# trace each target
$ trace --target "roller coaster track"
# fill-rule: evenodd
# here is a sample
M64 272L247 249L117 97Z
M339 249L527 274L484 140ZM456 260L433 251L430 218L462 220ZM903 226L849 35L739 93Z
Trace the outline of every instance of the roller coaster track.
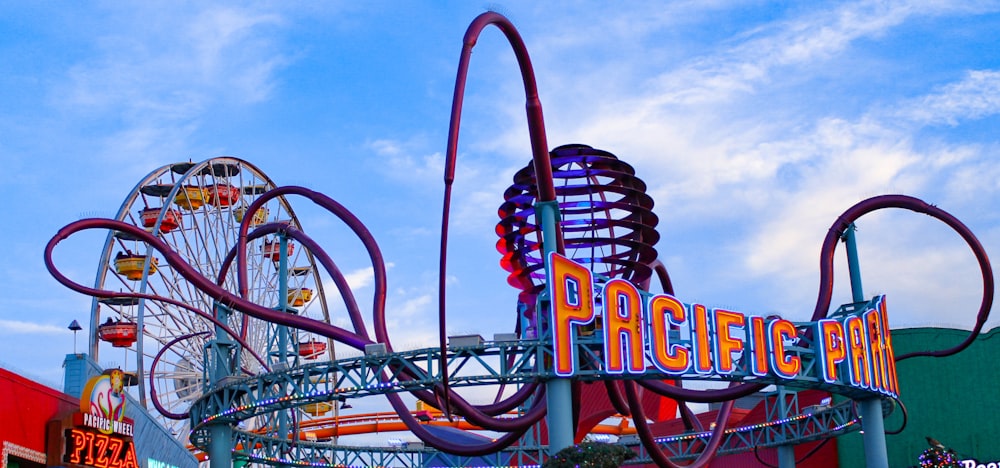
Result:
M194 430L191 440L196 447L205 450L208 438L204 427L211 424L233 424L260 415L307 405L431 387L441 378L439 347L383 354L373 354L301 366L282 371L241 378L231 377L196 402L191 411ZM360 447L307 441L304 431L298 440L275 438L247 431L234 431L236 454L255 462L304 466L425 466L441 454L437 450L421 447ZM526 384L553 377L542 365L551 355L550 343L535 341L494 341L475 346L449 348L446 358L452 387L510 384ZM803 443L831 437L859 429L858 418L852 401L837 405L787 414L772 413L771 420L727 429L718 454L735 453L754 448ZM738 382L820 388L847 395L859 392L857 388L824 383L808 376L816 364L811 346L797 346L788 348L799 356L806 370L798 380L780 380L756 377L746 369L727 376L712 376ZM711 437L711 431L685 433L657 439L658 447L672 459L690 459L697 456ZM511 460L540 460L545 447L538 445L518 445L488 456L498 466L508 465ZM594 356L595 345L601 345L597 337L581 337L577 344L582 360ZM623 378L608 375L596 367L580 371L577 377L586 381ZM650 461L647 451L636 441L625 444L638 449L639 457L634 462ZM863 303L841 306L840 313L847 313L863 307ZM886 396L883 405L886 415L892 409L891 400ZM658 379L656 374L628 376L637 379ZM405 372L414 378L398 379ZM481 463L484 457L471 457Z

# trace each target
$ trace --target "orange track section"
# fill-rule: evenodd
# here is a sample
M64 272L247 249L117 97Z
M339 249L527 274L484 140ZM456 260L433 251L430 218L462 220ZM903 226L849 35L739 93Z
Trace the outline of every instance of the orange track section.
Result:
M372 433L407 431L405 425L395 412L379 412L355 415L314 419L300 424L301 431L299 435L300 440L313 439L322 440L341 436ZM411 413L416 417L422 420L422 424L453 427L466 430L484 430L479 427L459 418L449 422L439 411L422 410ZM635 428L631 427L627 419L623 419L621 424L616 425L602 424L596 426L591 432L595 433L621 436L635 433Z
M379 412L354 415L322 418L303 421L300 425L299 440L327 440L337 437L362 434L386 432L402 432L408 430L395 412ZM453 421L447 421L439 411L420 410L412 412L413 416L422 420L421 424L440 426L448 426L466 430L484 430L474 425L462 419L457 418ZM594 427L591 433L614 435L618 436L635 434L635 429L629 423L628 419L623 418L619 425L601 424ZM196 455L199 461L203 461L208 457L203 453L199 451ZM243 446L238 446L235 450L242 450Z
M395 412L379 412L373 413L315 419L301 423L299 436L300 440L323 440L342 436L373 433L407 431L406 426ZM441 413L432 414L428 411L416 411L412 413L415 417L429 419L422 424L441 426L448 426L468 430L480 430L480 428L467 422L463 419L456 419L452 421L437 418Z

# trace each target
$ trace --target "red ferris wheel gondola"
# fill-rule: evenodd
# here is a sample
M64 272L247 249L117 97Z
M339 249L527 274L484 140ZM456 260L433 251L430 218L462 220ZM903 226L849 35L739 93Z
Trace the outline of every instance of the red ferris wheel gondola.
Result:
M227 184L219 184L217 185L212 185L206 189L208 203L214 206L221 207L227 207L236 203L240 197L240 189Z
M113 347L125 348L129 347L137 341L137 324L133 322L121 321L112 321L109 317L108 321L98 327L98 335L101 340L111 343Z
M270 259L275 262L279 262L281 253L280 242L276 241L272 242L266 240L264 244L261 248L263 256ZM287 242L287 251L286 255L290 257L294 254L294 244L291 242Z
M308 360L314 360L325 352L327 348L327 343L313 339L309 341L299 343L298 354L302 357Z
M160 226L160 231L166 233L178 228L181 224L181 214L178 210L170 208L166 212ZM162 208L147 208L140 211L140 215L143 227L150 228L154 227L155 223L161 212Z

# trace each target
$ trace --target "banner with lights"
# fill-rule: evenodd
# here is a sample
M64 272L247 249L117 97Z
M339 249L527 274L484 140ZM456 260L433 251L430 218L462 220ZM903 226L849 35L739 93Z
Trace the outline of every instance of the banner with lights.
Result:
M595 368L598 375L685 378L723 378L733 380L796 384L807 387L839 387L897 397L898 389L885 297L879 296L855 310L837 317L798 324L776 316L765 317L693 303L687 304L668 294L651 294L622 279L611 279L598 283L589 269L557 253L551 253L547 270L553 347L553 369L556 375L567 377L585 373L581 352L602 359ZM597 334L598 340L583 339L578 329ZM603 347L594 353L592 347L599 340Z
M62 429L49 437L57 437L56 444L61 447L61 462L66 465L102 468L139 468L133 441L134 427L133 421L125 416L126 396L124 392L124 375L120 369L113 369L88 380L82 392L80 400L80 410L65 422L59 424Z

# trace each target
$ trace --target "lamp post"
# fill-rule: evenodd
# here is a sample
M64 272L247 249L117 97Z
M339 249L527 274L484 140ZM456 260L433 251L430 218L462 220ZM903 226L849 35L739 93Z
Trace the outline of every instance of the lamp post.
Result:
M78 321L74 319L69 325L68 329L73 331L74 335L74 354L77 354L77 332L83 329L82 328Z

